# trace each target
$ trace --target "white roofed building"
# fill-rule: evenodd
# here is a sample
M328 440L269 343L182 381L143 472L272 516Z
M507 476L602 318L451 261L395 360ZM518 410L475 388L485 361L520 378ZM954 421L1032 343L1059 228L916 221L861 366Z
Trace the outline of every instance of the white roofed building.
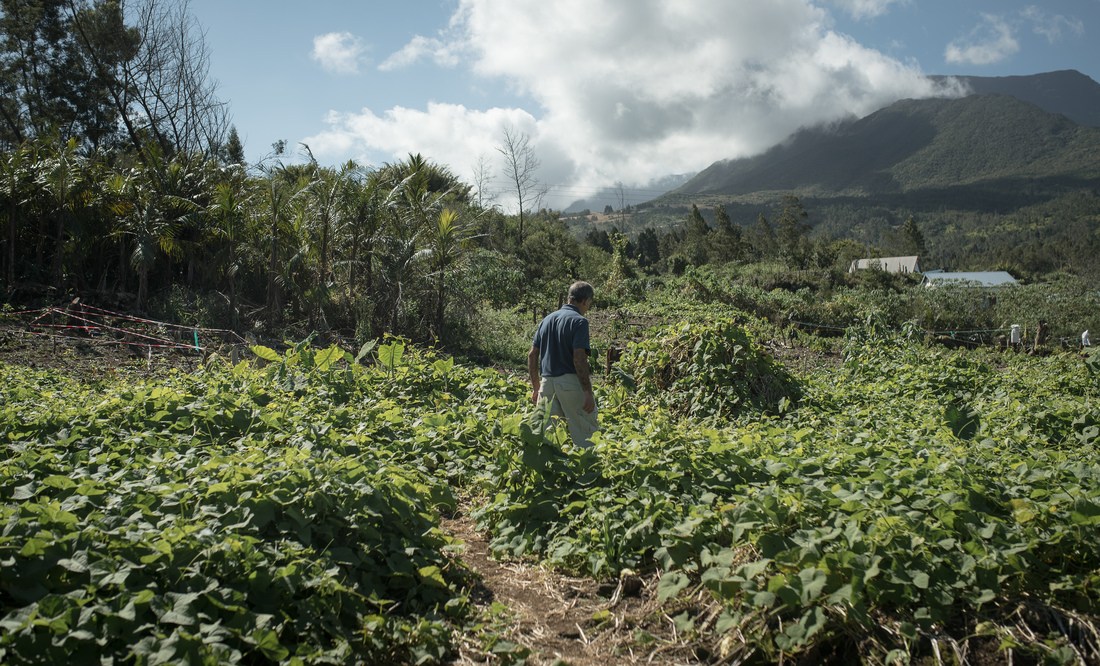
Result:
M852 262L849 269L849 273L854 273L859 270L876 269L895 274L904 274L921 273L918 256L906 256L904 257L890 257L859 259Z
M997 287L1014 286L1019 283L1011 274L1005 271L963 272L954 272L932 271L924 274L923 284L928 287L943 286L947 285L981 287Z

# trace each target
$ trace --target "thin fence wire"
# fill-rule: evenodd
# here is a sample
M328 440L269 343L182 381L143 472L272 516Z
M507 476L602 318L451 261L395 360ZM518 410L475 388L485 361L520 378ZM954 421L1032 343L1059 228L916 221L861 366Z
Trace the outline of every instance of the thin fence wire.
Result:
M226 329L191 326L139 317L85 304L78 301L63 307L51 306L35 309L0 312L0 329L10 333L57 340L79 341L96 346L122 346L149 351L156 349L184 352L204 353L213 345L242 345L247 343L237 332Z
M916 328L908 330L936 338L949 338L953 341L978 346L994 346L1001 345L996 336L1011 334L1011 327L982 329L944 329L940 330ZM801 329L820 331L846 332L851 326L837 326L791 319L788 323ZM1057 345L1063 347L1081 346L1080 340L1075 337L1060 336L1045 339L1046 344ZM902 332L899 328L895 332Z

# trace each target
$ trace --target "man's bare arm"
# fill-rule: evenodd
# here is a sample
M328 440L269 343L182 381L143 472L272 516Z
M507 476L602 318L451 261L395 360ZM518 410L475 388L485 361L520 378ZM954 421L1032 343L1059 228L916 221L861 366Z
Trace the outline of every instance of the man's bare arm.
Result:
M578 378L583 389L588 392L592 391L591 379L590 374L591 374L587 350L583 349L575 349L573 352L573 358L574 364Z
M538 347L532 346L528 355L528 364L529 378L532 388L532 402L537 403L538 395L541 386L540 367L540 351Z

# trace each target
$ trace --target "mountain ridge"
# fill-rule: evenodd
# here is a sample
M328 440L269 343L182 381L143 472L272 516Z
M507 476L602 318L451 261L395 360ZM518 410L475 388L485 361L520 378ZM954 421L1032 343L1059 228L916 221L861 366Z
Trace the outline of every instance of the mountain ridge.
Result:
M950 78L960 82L973 94L997 94L1008 95L1033 104L1047 111L1064 115L1079 124L1094 127L1100 127L1100 85L1082 72L1070 69L1030 75L1019 75L996 77L934 75L930 77L938 83Z
M793 191L815 195L873 195L1007 179L1090 179L1100 177L1100 128L1081 124L1055 108L1072 107L1066 99L1089 99L1094 92L1100 101L1100 85L1075 72L1060 72L1010 81L957 76L974 89L1002 89L1014 87L1025 92L1054 87L1062 91L1059 104L1048 102L1045 109L1015 95L984 92L957 98L904 99L864 117L799 131L767 152L753 157L715 162L682 186L664 196L674 198L683 195L749 195L755 193ZM1082 94L1073 98L1062 83L1067 77L1078 83Z

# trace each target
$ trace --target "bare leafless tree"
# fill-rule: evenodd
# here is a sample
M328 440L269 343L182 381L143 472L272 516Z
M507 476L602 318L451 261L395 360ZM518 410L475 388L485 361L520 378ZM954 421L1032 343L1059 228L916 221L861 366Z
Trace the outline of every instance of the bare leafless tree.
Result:
M494 206L496 194L490 191L490 188L493 180L491 168L487 157L483 153L479 158L473 169L472 176L473 185L476 190L476 198L475 203L479 209L483 209Z
M217 83L210 75L210 54L203 31L190 12L187 0L122 0L120 4L137 38L132 56L120 61L97 56L104 48L105 42L94 26L87 24L87 12L82 13L77 2L69 2L77 33L99 69L113 68L112 79L116 82L110 94L131 141L136 147L143 148L152 140L164 155L179 152L190 154L216 152L225 141L230 125L228 106L217 97Z
M525 211L534 199L545 194L545 190L540 191L536 175L540 163L530 144L530 137L510 126L505 126L503 133L503 143L496 149L505 157L505 174L515 195L518 206L518 242L523 243L524 219Z
M131 110L137 110L164 150L192 153L216 150L224 142L229 126L228 108L217 96L217 85L210 75L210 54L205 37L205 33L190 13L187 0L138 0L132 11L142 38L137 56L126 65L126 79L133 92Z

